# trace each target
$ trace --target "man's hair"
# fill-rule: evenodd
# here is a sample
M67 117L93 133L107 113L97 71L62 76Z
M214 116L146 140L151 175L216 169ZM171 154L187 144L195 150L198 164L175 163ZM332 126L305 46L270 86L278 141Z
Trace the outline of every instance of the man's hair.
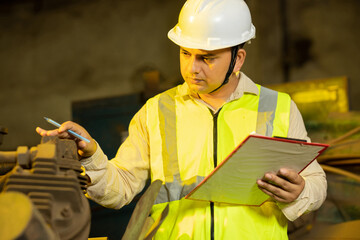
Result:
M236 46L238 46L238 49L242 49L244 46L246 42L245 42L243 43L242 43ZM236 47L235 45L234 47Z

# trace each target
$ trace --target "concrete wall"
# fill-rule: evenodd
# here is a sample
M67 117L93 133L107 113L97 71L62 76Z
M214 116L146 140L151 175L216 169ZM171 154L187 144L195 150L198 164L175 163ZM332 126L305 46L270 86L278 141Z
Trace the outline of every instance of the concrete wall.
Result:
M5 138L1 149L10 149L20 145L35 145L39 143L40 138L35 131L36 126L51 128L43 119L44 115L61 122L71 119L71 101L90 99L124 94L139 91L142 82L133 77L139 69L150 67L159 69L166 77L169 82L178 81L178 67L176 63L178 56L178 48L169 42L166 35L168 30L176 23L178 11L182 4L178 1L155 0L123 1L79 1L67 2L63 5L51 5L35 12L32 5L22 4L14 5L6 12L1 14L0 61L0 125L8 128L9 133Z
M0 125L8 128L9 133L5 138L0 150L13 150L19 145L33 146L39 144L40 138L35 132L35 126L51 128L42 118L47 116L61 122L71 119L71 102L137 92L143 88L139 75L144 68L157 68L165 79L161 84L165 88L181 81L178 64L178 48L167 39L167 31L176 24L178 13L184 1L170 0L114 0L58 1L44 1L39 5L29 1L17 1L11 4L0 3ZM356 0L304 0L300 1L280 0L247 0L257 31L257 38L247 47L248 55L244 70L252 79L261 84L280 83L286 80L295 81L348 75L350 83L350 98L352 110L360 110L359 92L360 72L358 67L360 52L360 31L358 26L360 22L360 2ZM287 63L289 67L288 79L284 76L283 65L284 28L282 19L286 18L286 38L289 45ZM285 16L281 11L281 6L285 6Z

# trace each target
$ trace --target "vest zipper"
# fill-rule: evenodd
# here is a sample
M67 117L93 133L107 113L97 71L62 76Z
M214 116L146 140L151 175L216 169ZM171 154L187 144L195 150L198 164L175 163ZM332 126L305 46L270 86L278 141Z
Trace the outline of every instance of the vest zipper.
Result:
M213 139L213 150L214 168L218 167L217 166L217 130L218 132L217 126L217 122L219 113L221 109L218 110L215 114L209 109L213 117ZM211 235L211 240L214 240L214 202L210 202L211 218L211 227L210 231Z
M221 109L218 110L220 111L218 111L214 114L213 115L214 124L213 128L214 126L213 133L213 144L214 150L213 148L214 154L214 168L218 167L217 166L217 130L218 132L217 126L218 116Z

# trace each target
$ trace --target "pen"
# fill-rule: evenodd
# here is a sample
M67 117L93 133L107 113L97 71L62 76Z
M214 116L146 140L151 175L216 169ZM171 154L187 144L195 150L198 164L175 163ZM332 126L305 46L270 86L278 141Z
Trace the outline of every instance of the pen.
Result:
M91 143L89 142L91 141L86 138L78 134L71 130L67 130L67 132L73 136L82 140L86 142ZM45 120L51 124L57 127L59 127L62 125L53 120L49 118L45 117L44 118Z

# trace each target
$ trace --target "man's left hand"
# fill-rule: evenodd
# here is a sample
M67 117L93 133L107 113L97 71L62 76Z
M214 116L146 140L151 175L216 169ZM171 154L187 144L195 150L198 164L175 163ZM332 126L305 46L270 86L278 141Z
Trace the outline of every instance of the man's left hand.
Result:
M305 180L295 171L290 169L282 168L276 173L266 173L262 179L257 180L258 187L265 193L271 197L275 200L282 203L290 203L297 199L303 189L305 185Z

